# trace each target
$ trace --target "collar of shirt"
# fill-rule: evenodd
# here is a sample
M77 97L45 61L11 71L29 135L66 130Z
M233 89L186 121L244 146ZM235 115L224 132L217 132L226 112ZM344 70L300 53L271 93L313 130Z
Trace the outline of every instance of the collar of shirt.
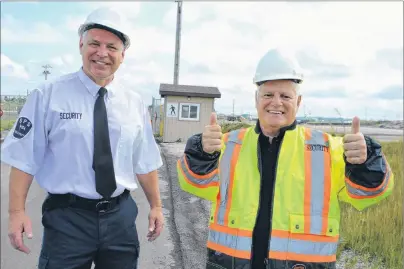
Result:
M276 136L279 137L281 139L282 139L286 131L290 130L294 130L296 127L297 123L296 119L291 125L280 128L279 134ZM260 126L259 119L258 119L256 123L256 125L254 129L257 134L263 134Z
M98 92L101 87L101 86L97 84L84 72L82 67L81 67L78 73L79 78L81 81L85 86L92 96L96 97ZM106 86L105 87L107 90L107 95L106 93L107 98L110 98L114 96L115 92L114 85L115 79L115 77L113 81L112 81Z

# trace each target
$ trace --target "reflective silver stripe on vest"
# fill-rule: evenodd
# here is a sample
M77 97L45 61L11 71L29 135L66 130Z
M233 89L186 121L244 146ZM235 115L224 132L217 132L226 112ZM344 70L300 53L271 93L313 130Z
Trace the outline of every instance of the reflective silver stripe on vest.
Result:
M180 159L181 168L187 179L193 183L202 187L202 186L210 184L212 182L218 182L219 178L218 173L213 173L211 177L201 178L203 179L199 178L199 179L192 176L189 172L185 163L185 156Z
M311 183L310 216L310 233L320 235L322 231L322 219L321 217L324 205L325 181L326 177L325 173L324 166L325 161L324 154L329 154L329 146L326 142L321 131L313 130L311 132L311 139L306 142L306 150L310 150L311 156Z
M239 132L240 134L240 129L238 129L229 133L228 141L220 163L220 203L219 208L217 214L217 224L224 225L224 220L227 203L227 199L229 190L228 188L230 181L230 177L231 161L234 151L236 144L240 144L243 142L238 139Z
M242 236L238 235L238 236L228 234L212 230L210 230L209 233L209 241L216 244L236 250L245 251L251 251L252 239L249 237Z
M286 252L298 254L326 256L335 255L338 246L338 242L317 242L294 239L281 238L273 236L271 238L271 246L270 250L278 252Z
M391 171L387 168L386 178L385 179L382 187L378 189L373 191L369 191L355 188L348 183L346 183L346 186L349 193L353 195L365 197L372 196L376 196L384 191L387 187L389 182L390 176Z

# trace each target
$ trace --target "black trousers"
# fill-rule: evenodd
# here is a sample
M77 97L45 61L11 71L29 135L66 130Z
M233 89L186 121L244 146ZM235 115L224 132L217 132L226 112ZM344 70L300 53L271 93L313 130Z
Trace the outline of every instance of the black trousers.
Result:
M51 210L44 210L42 218L42 223L44 227L43 241L39 261L38 269L90 269L94 261L95 269L137 269L139 253L139 244L138 235L135 223L138 212L138 208L132 196L128 195L111 209L105 212L99 212L69 207L56 208Z

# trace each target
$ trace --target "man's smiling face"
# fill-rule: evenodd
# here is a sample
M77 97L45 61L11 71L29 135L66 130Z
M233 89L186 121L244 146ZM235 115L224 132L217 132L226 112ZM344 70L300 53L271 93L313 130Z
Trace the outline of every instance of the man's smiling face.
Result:
M108 81L112 80L114 74L121 64L124 58L125 52L123 42L117 36L110 32L102 29L93 28L85 33L84 35L80 40L80 52L82 56L83 66L85 73L91 77L96 83L101 84L98 82Z

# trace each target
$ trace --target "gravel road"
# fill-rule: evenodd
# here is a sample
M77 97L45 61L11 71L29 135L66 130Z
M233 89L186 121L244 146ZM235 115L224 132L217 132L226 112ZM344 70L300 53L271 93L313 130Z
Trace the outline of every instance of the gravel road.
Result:
M159 171L159 184L163 206L163 212L166 224L159 238L152 242L148 242L146 237L148 226L149 205L142 189L140 188L131 193L136 202L139 210L136 222L139 235L140 246L139 269L180 269L191 268L182 266L182 262L179 238L174 223L173 216L173 199L171 193L171 182L166 172L167 165L163 165ZM31 251L30 255L26 255L13 249L10 245L8 237L8 216L7 212L9 195L8 188L10 167L1 162L1 210L3 214L1 214L1 269L36 269L42 240L42 228L40 208L46 195L45 191L40 188L38 184L34 181L28 194L26 205L27 213L31 219L32 223L34 237L30 240L24 240Z
M170 186L172 195L174 223L180 239L180 248L182 256L183 269L205 269L206 245L208 230L208 223L210 204L211 203L193 196L181 190L178 183L176 167L176 163L178 159L183 153L185 146L183 143L168 143L166 144L161 144L161 150L164 157L164 162L166 166L166 172L171 180L171 186Z

